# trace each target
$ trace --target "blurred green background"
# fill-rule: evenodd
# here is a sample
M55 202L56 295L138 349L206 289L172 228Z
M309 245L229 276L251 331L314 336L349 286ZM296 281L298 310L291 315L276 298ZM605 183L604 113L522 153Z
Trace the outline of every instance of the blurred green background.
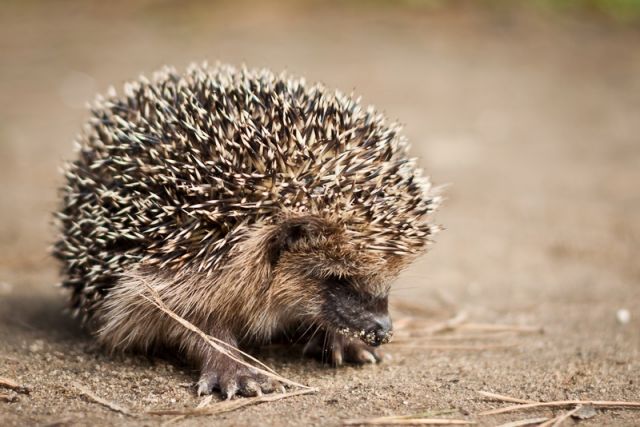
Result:
M495 11L516 8L529 8L569 15L591 15L600 16L617 22L637 24L640 17L640 0L486 0L482 1L448 0L402 0L396 1L374 0L378 3L404 3L408 5L426 7L450 7L456 3L475 3L475 7L491 9ZM355 0L366 4L366 1Z

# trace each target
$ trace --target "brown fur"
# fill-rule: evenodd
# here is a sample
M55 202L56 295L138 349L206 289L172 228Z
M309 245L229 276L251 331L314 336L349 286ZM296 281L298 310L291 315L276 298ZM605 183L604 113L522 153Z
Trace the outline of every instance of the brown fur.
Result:
M126 272L97 309L98 339L112 351L136 350L147 351L159 346L176 348L190 361L201 367L211 363L211 349L202 345L200 338L185 329L156 308L141 296L150 285L170 309L205 331L234 345L238 343L265 343L282 331L312 324L329 331L334 331L338 326L325 321L321 308L323 304L321 285L308 277L357 277L357 291L379 297L387 296L390 281L407 261L395 256L384 258L380 254L361 252L351 245L340 230L329 222L315 217L290 217L275 225L256 225L249 230L244 241L229 254L224 267L215 275L185 271L175 275L167 274L157 267L140 265L136 269ZM297 239L289 242L291 227L304 227L303 236L293 236Z

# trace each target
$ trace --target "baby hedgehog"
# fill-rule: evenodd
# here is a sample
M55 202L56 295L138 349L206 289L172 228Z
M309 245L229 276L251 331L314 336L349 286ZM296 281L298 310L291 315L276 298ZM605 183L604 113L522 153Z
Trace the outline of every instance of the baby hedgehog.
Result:
M253 395L281 388L277 383L205 345L200 338L155 307L147 298L153 288L168 308L211 335L234 346L260 345L279 337L305 341L304 351L339 365L344 362L369 363L381 360L375 347L390 340L392 327L388 312L388 297L391 281L426 247L437 228L428 219L441 199L407 153L408 146L397 125L388 123L373 107L361 107L359 100L281 73L206 65L190 67L183 75L167 67L148 79L125 84L123 94L110 93L97 99L89 121L79 138L77 158L66 166L61 206L56 214L59 231L53 253L62 262L63 286L72 290L71 307L95 333L99 341L112 351L170 349L200 368L199 395L218 390L226 397Z

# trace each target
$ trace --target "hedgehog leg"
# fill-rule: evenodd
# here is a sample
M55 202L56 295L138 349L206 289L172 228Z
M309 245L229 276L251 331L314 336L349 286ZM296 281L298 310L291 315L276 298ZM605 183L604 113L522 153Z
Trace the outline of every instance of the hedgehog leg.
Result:
M284 387L279 382L275 381L251 368L236 361L210 347L202 348L202 356L201 375L197 385L197 395L210 394L216 389L220 391L223 398L228 400L237 395L244 396L257 396L263 393L269 393L275 391L284 391ZM233 345L237 345L234 341L227 339L225 341Z

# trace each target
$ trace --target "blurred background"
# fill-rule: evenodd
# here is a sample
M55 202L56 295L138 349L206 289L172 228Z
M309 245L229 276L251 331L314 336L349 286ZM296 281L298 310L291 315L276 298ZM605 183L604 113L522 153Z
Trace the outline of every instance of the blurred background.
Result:
M574 380L594 385L594 374L619 399L639 394L640 303L640 0L342 1L34 1L2 0L0 7L0 296L0 316L6 321L0 332L7 349L20 353L23 329L5 326L19 318L37 324L44 318L66 325L57 313L65 299L54 287L58 269L46 252L54 234L49 220L56 205L56 190L62 181L57 166L72 156L73 138L88 116L85 106L96 94L169 63L182 70L192 61L220 62L281 70L348 92L352 90L404 125L413 151L435 183L448 185L447 200L436 219L446 227L431 251L400 278L395 295L436 310L443 306L463 308L479 319L544 324L551 332L536 345L537 358L525 360L545 385L555 381L543 375L546 369L564 369L578 357L593 375ZM489 370L485 360L469 370L487 373L489 380L509 382L509 373ZM630 311L627 323L615 319L620 308ZM520 359L505 359L512 368L524 362Z
M421 261L435 285L459 292L477 289L516 292L526 281L535 286L555 280L549 262L563 261L558 268L566 268L578 259L620 270L638 280L640 264L631 261L637 256L640 147L640 0L427 1L175 1L163 0L103 2L4 0L0 20L0 180L2 184L0 243L0 271L7 282L40 272L51 263L45 250L52 237L48 213L54 209L61 161L72 156L72 140L88 116L85 106L97 93L170 63L182 70L192 61L222 62L284 70L347 92L353 90L403 124L416 154L436 183L449 183L448 200L438 219L446 228L432 254ZM551 293L565 286L548 286ZM487 286L498 281L506 288Z

